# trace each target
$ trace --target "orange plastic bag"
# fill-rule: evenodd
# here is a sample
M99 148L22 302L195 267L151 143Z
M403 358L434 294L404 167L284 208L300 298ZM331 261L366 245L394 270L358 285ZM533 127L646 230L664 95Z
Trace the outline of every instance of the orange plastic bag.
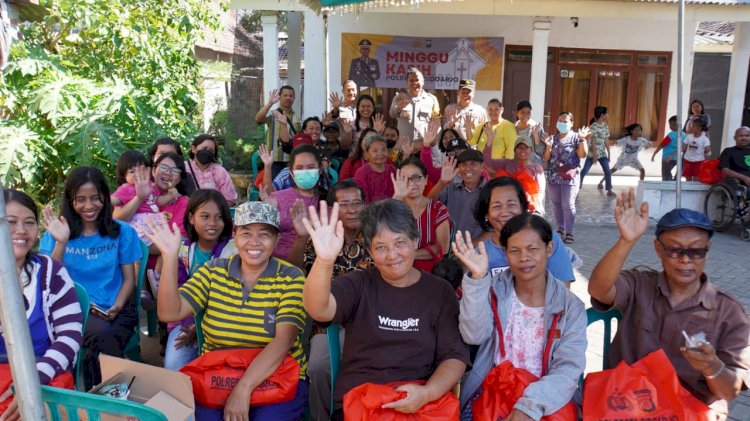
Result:
M223 408L234 387L238 382L254 358L261 352L264 348L254 348L250 349L232 349L212 351L204 354L180 369L180 371L190 377L196 402L205 407L216 409ZM251 406L259 406L289 401L295 396L299 379L300 365L288 354L277 370L268 378L253 390L250 399Z
M515 367L509 360L505 360L489 371L481 385L482 391L472 405L473 420L498 420L508 418L514 406L521 397L528 386L539 379L538 377L527 370ZM540 418L545 421L576 421L578 412L574 403L570 402L554 413ZM551 346L555 335L557 324L561 315L560 313L553 314L553 319L544 348L542 359L542 373L549 373L547 364L551 351ZM500 352L501 356L505 356L504 336L500 320L497 311L497 298L493 291L490 298L493 311L493 317L498 335Z
M343 405L344 421L454 421L459 419L460 411L460 405L458 400L450 391L440 398L425 405L418 411L412 414L401 413L389 408L383 410L382 405L402 399L406 396L405 392L394 390L398 386L409 383L424 384L426 382L397 382L386 384L365 383L350 390L344 396Z
M613 369L588 374L584 382L583 421L597 421L603 419L655 420L660 419L686 421L702 421L716 418L709 407L680 385L677 375L664 351L660 349L649 354L629 367L623 360Z
M528 385L538 380L538 377L526 370L514 367L510 361L507 360L490 370L482 383L482 392L472 405L473 420L493 420L504 419L508 417L517 401L522 397L525 390ZM542 417L541 420L548 421L575 421L577 417L577 409L574 403L570 402L551 415Z
M712 160L706 160L702 162L699 171L699 182L706 184L716 184L724 179L724 175L719 167L719 159L714 159Z
M66 371L52 379L48 385L54 387L73 390L75 388L74 379L71 373ZM12 382L11 370L9 364L0 364L0 394L4 393L10 386ZM0 403L0 414L3 414L14 400L13 395L10 398Z
M522 167L512 174L502 169L496 171L495 178L504 176L516 179L522 186L529 202L529 211L533 211L536 210L536 204L538 200L539 188L537 181L534 178L527 170Z

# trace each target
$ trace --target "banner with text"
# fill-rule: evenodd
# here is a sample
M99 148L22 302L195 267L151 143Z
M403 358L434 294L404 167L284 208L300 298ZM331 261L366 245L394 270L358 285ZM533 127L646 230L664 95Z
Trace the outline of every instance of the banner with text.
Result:
M342 83L349 79L353 80L361 87L406 88L406 74L409 68L416 67L425 75L425 89L458 89L459 81L463 79L475 79L478 90L501 90L504 39L500 37L416 37L350 33L342 33L342 47L341 70Z

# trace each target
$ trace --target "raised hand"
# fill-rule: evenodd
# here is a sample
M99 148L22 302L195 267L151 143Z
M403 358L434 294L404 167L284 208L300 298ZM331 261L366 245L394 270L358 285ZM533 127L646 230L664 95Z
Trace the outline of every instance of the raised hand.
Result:
M181 233L177 224L173 223L171 229L166 216L167 215L163 214L154 215L146 220L146 225L148 229L143 230L143 234L152 241L159 250L163 258L171 257L172 258L177 258L179 254L179 250L182 243Z
M446 116L446 122L443 127L446 128L453 128L456 123L458 119L458 111L456 107L452 107L450 111Z
M403 151L403 159L407 159L408 157L412 155L414 147L414 143L410 140L404 135L400 135L398 139L398 148Z
M428 126L426 130L423 138L423 142L424 146L432 146L436 144L438 137L437 135L440 128L440 120L437 118L433 118L428 124Z
M308 209L308 217L303 218L303 223L308 235L311 237L316 255L316 259L330 264L334 263L341 251L344 243L344 231L342 223L338 219L339 207L338 203L334 203L332 211L329 216L327 205L325 201L320 201L320 213L316 211L315 207L311 206Z
M476 126L471 115L469 115L471 114L465 115L464 121L464 125L465 133L467 139L470 139Z
M334 119L332 115L332 112L323 113L322 124L324 127L330 124L334 121Z
M67 242L70 237L70 228L66 219L62 216L57 216L51 207L48 206L43 209L43 216L42 227L58 242Z
M581 127L578 132L578 136L581 138L587 138L591 135L590 130L588 126L583 126L585 127Z
M441 171L440 181L447 184L452 182L455 178L458 173L457 159L452 156L447 156L445 160L443 161Z
M259 154L259 156L264 165L264 168L270 170L274 161L273 157L265 144L261 144L263 145L260 145L258 150Z
M294 229L297 235L305 238L308 234L303 221L307 216L307 212L305 208L305 202L301 199L296 199L293 204L290 210L290 216L292 219Z
M411 99L408 95L401 93L399 93L397 97L397 107L399 111L403 111L403 110L407 105L411 103Z
M135 185L136 193L137 197L141 200L147 200L149 196L153 193L153 187L150 182L150 172L149 168L143 165L141 165L136 168L135 173Z
M382 114L378 113L374 115L374 122L373 127L378 133L382 135L385 129L386 125L385 120Z
M408 180L405 175L402 174L401 169L398 169L395 175L391 173L391 178L394 188L393 199L399 200L403 200L407 196L408 192Z
M648 203L644 201L640 206L640 210L636 209L635 198L635 192L633 188L629 188L626 192L622 192L616 200L615 213L615 218L621 238L626 241L631 242L637 241L646 231L648 227Z
M278 109L272 113L275 120L281 124L286 125L288 124L287 117L283 112L281 109Z
M479 242L478 251L472 246L472 241L470 233L466 231L462 234L459 230L456 234L455 239L452 245L452 249L454 254L471 273L471 277L476 280L484 278L488 272L488 258L484 244L484 242Z
M329 102L331 103L331 107L334 108L338 108L341 106L342 100L340 96L339 96L337 92L334 92L329 95Z
M351 119L343 118L341 119L342 123L342 129L345 135L350 135L353 133L354 129L353 122Z
M260 189L259 196L259 197L262 202L269 204L277 208L278 210L278 203L274 196L270 194L266 188Z
M549 134L541 138L542 141L546 146L551 148L553 144L553 135Z
M484 124L484 128L483 132L487 135L487 145L492 145L496 134L491 125L488 121L487 123Z
M278 102L280 98L278 89L272 89L269 95L268 103L270 104L274 104Z

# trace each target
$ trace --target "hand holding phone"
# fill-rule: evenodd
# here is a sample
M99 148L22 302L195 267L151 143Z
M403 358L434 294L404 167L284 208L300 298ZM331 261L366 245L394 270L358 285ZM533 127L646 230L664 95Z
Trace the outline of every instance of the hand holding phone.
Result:
M103 308L99 306L94 303L91 303L90 307L90 311L96 315L102 318L108 319L110 318L110 314L108 310Z

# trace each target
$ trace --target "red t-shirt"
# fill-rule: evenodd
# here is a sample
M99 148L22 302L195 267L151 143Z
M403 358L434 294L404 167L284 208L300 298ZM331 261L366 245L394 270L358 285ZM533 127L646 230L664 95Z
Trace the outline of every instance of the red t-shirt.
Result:
M425 248L431 245L438 243L437 232L437 228L444 223L450 222L448 211L445 205L439 201L429 200L427 207L416 221L420 236L418 248ZM414 260L414 267L427 272L431 272L435 264L442 259L442 255L448 252L448 250L442 250L440 254L435 258L428 260Z
M377 172L368 164L364 165L358 169L354 177L354 181L362 188L365 193L365 203L372 203L380 200L392 198L394 193L394 189L391 174L396 175L396 168L390 162L386 162L384 172Z

